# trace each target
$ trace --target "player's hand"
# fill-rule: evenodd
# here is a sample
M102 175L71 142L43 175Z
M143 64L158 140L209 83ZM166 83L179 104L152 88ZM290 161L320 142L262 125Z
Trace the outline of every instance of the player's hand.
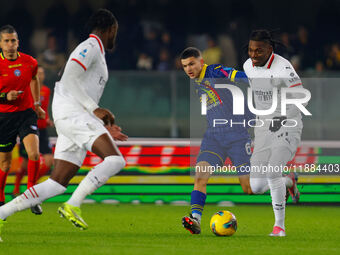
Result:
M105 125L111 126L113 125L115 121L115 117L114 116L109 110L102 108L98 108L93 111L94 115L103 121L105 126L107 126Z
M7 100L9 101L13 101L17 99L20 94L22 94L22 91L11 90L11 91L7 93Z
M45 119L46 115L45 111L39 106L36 106L35 109L35 111L39 119Z
M107 125L105 126L106 128L109 132L113 139L119 141L126 141L128 138L129 137L120 131L122 130L119 126L115 125L113 125L111 126Z
M269 130L272 132L276 132L281 128L282 124L285 124L286 122L287 117L283 116L279 117L275 117L273 118L271 123L269 127Z

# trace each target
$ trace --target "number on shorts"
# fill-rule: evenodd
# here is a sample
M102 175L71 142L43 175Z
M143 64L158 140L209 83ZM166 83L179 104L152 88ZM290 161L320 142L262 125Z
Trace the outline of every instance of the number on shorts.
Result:
M247 142L245 145L245 149L247 154L250 155L251 155L251 146L250 142Z

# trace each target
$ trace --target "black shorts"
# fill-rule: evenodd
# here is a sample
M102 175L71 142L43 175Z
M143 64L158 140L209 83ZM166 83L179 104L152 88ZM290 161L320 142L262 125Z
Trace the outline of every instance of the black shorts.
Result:
M37 134L38 130L37 129L37 116L33 109L26 109L28 110L18 112L0 113L0 152L8 152L12 151L16 143L17 136L20 136L21 141L29 134Z
M39 150L41 154L52 154L51 144L50 144L48 135L47 130L48 129L40 129L38 130L39 140ZM19 148L19 155L22 157L27 159L28 157L28 156L23 143L21 141Z

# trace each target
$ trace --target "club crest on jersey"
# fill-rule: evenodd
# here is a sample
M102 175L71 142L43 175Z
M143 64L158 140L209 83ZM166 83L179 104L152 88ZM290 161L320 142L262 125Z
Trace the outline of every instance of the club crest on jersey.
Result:
M14 71L14 75L18 77L21 75L21 71L19 69L15 69Z
M85 49L78 54L80 55L84 58L85 58L87 51L87 49Z

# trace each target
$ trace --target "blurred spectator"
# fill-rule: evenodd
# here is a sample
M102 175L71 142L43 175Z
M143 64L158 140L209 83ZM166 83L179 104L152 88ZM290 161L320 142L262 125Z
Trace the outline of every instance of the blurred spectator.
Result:
M145 70L147 71L152 70L153 65L153 61L152 58L144 53L141 53L138 58L137 63L137 69L140 70Z
M69 14L65 6L62 2L59 1L55 1L55 2L51 7L47 9L44 19L44 26L48 31L48 33L54 33L57 39L60 50L65 51L67 51L68 34L69 22Z
M59 52L59 50L56 37L54 34L49 34L47 40L47 49L45 50L40 54L39 54L37 59L39 64L47 70L45 71L49 71L53 73L59 72L62 67L64 66L65 62L65 56L64 54Z
M280 41L283 45L285 47L279 46L278 49L278 53L283 57L289 60L293 57L295 53L294 50L293 46L291 45L290 38L289 34L287 32L283 32L280 37Z
M150 30L146 32L145 39L143 43L142 51L146 54L152 58L152 62L153 62L158 59L159 54L160 50L160 44L157 38L157 34L155 30L154 29L150 29Z
M207 45L208 43L208 48L202 52L203 58L206 64L211 65L209 64L213 64L220 63L221 59L222 53L221 49L217 46L215 41L211 38L208 38Z
M82 41L86 40L88 37L88 33L92 31L87 31L86 24L93 12L93 10L90 5L88 0L82 0L79 5L79 7L76 12L76 13L72 15L71 20L71 29L74 35L74 36L77 40L77 44Z
M238 63L237 60L238 54L235 48L234 42L232 38L228 35L224 34L225 35L220 36L218 41L221 49L221 61L220 63L226 66L232 67L236 67Z
M172 38L169 32L163 32L161 35L161 47L162 49L166 49L171 57L175 56L178 52L176 52L176 50L173 40L172 42Z
M171 69L170 55L168 50L166 49L162 49L160 52L159 58L159 62L157 66L157 70L160 71L166 71Z
M299 56L300 62L300 68L301 70L305 70L309 68L314 68L315 58L315 52L310 42L308 30L303 26L299 26L297 33L297 37L294 43L294 47L297 55Z
M318 73L322 73L324 70L324 65L322 61L317 61L315 67L315 71Z
M335 43L333 44L332 44L327 55L326 63L327 69L332 70L340 70L340 53L339 44Z

